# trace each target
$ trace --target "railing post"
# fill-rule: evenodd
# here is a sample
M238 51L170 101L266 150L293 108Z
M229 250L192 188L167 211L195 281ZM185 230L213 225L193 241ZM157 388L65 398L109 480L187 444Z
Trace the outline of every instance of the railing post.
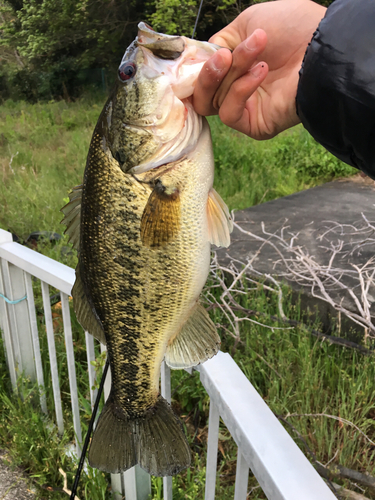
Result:
M164 360L161 367L161 395L171 404L171 369L167 365ZM172 476L163 477L163 500L172 500L173 495L172 490Z
M216 482L217 458L218 449L219 429L220 416L218 407L217 407L212 398L210 398L209 418L207 456L206 474L205 495L205 500L214 500L215 496Z
M42 281L41 285L43 304L45 316L45 323L47 338L50 363L50 367L55 407L56 420L59 434L62 435L64 431L64 426L63 415L58 368L55 340L53 328L53 322L49 291L49 285Z
M0 326L4 343L6 358L13 388L15 391L17 387L16 361L13 349L11 331L10 320L8 308L4 298L0 297ZM4 274L3 267L5 267L5 261L0 258L0 293L6 298L6 293L3 276ZM12 234L0 229L0 245L5 242L12 241Z
M76 375L74 351L70 313L69 300L69 296L61 292L61 301L63 320L65 340L69 378L71 402L73 418L73 422L76 438L76 448L77 456L80 457L81 453L82 438L79 406L78 391Z
M24 271L3 259L1 259L1 267L0 292L2 296L0 298L1 305L0 314L0 326L4 333L4 338L7 351L8 364L12 380L13 387L16 388L16 378L22 373L34 382L37 380L34 358L34 352L28 305ZM12 235L4 230L0 230L0 244L8 243L12 241Z
M236 477L235 484L235 491L234 500L246 500L247 496L247 490L249 474L249 467L245 459L242 454L240 446L237 454Z
M137 465L124 472L125 496L126 500L147 500L150 498L151 490L150 475L142 469Z

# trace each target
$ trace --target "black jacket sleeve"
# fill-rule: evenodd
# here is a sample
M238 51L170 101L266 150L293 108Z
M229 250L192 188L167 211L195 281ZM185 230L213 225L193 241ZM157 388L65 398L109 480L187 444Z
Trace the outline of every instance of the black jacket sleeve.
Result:
M316 32L306 52L304 61L301 69L296 101L298 114L304 126L319 143L336 156L345 162L362 170L375 179L375 0L335 0L328 9Z

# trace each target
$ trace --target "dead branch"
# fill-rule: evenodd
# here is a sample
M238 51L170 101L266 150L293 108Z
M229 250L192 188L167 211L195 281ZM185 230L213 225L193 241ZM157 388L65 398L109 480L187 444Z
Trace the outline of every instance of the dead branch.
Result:
M232 307L232 310L242 312L250 316L257 316L265 317L272 321L285 323L294 327L298 327L302 328L313 336L314 336L323 340L327 340L329 343L357 350L366 355L373 355L375 351L372 349L365 348L365 347L352 341L347 340L343 338L330 335L309 327L305 323L287 318L281 318L277 316L267 314L256 310L246 309L238 305ZM218 303L214 304L210 304L207 308L207 310L217 308L222 309L222 306ZM266 326L271 329L277 327L271 327L268 325L261 325ZM224 328L222 324L220 328ZM281 329L285 331L285 328Z
M286 224L274 233L267 232L262 222L262 234L255 234L242 228L238 223L234 224L239 232L260 243L259 249L244 262L232 258L228 266L221 266L215 254L210 270L219 276L218 283L223 291L220 302L228 312L230 308L238 305L236 294L246 293L247 285L259 286L261 280L266 282L261 284L265 290L278 295L279 318L289 321L285 316L282 306L283 299L281 286L274 276L259 272L255 267L255 262L266 245L270 246L277 256L274 264L275 272L279 278L298 284L301 288L308 287L311 295L330 304L340 315L344 315L363 328L368 336L375 338L375 326L371 312L371 302L375 302L375 259L371 258L362 266L351 264L344 265L336 261L356 252L359 253L370 241L375 243L375 238L370 238L375 232L375 226L362 214L361 227L333 222L317 239L324 241L329 233L354 234L356 238L347 243L342 240L328 241L327 246L321 246L329 253L327 265L322 265L303 247L297 245L298 235L291 232ZM230 285L226 286L224 275L229 275L232 281ZM334 298L333 292L339 293L339 298ZM344 302L350 301L350 310ZM242 282L246 282L246 287L243 286Z
M323 477L331 479L348 479L356 482L375 491L375 477L350 469L338 464L332 465L328 467L321 464L317 463L316 468L320 475Z
M333 487L335 488L338 495L341 500L371 500L363 495L347 489L342 486L335 483L332 483Z

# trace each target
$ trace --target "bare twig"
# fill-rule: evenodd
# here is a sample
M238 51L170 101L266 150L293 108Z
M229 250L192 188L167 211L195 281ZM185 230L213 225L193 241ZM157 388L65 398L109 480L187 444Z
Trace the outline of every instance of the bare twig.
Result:
M18 150L16 153L11 155L11 158L9 162L9 168L13 174L14 175L15 175L15 171L13 170L12 165L14 158L19 154Z
M375 338L375 328L371 311L371 302L375 300L370 292L375 295L375 259L371 258L362 266L351 264L343 266L336 263L339 259L360 251L369 241L369 234L375 234L375 226L362 214L362 227L358 228L353 225L345 225L334 223L318 237L322 241L330 234L339 231L341 235L346 234L345 230L356 235L356 239L345 244L342 239L336 242L330 241L324 249L329 253L328 264L323 265L308 253L307 249L296 244L298 240L298 234L292 233L287 226L281 227L279 231L272 233L267 231L262 222L262 234L255 234L242 228L239 224L235 223L237 230L251 239L259 242L260 246L255 254L250 257L246 263L234 259L229 266L221 271L225 272L230 271L233 277L233 263L237 265L237 272L230 287L224 291L223 299L234 290L240 280L249 275L257 276L268 281L267 290L271 289L270 284L274 285L273 292L279 294L279 311L281 318L285 319L285 315L282 309L282 297L280 284L276 280L274 276L257 271L254 267L255 260L260 254L265 245L270 246L277 256L273 266L278 268L276 274L290 282L295 282L302 287L308 287L312 296L329 303L338 313L343 314L368 332L368 336ZM345 296L352 303L350 310L344 303ZM339 292L339 299L333 297L332 291ZM216 259L216 269L220 268ZM238 271L238 263L242 269ZM370 239L375 243L375 238Z
M64 480L64 482L63 491L70 496L73 493L68 489L67 484L67 476L63 469L59 468L59 471L62 476L63 476ZM76 496L75 495L75 500L79 500L80 499Z

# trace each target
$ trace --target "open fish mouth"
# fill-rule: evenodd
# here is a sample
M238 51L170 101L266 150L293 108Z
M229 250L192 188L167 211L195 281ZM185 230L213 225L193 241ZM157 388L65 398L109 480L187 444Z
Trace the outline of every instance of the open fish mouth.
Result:
M186 44L182 36L172 36L159 33L153 30L150 26L143 22L138 24L138 36L136 40L136 45L148 49L157 57L164 59L174 60L181 56L181 55L185 49Z
M138 79L144 78L152 83L161 97L154 110L150 113L132 118L121 124L125 128L132 128L140 132L152 134L154 140L158 141L158 146L150 156L132 167L130 172L140 174L168 162L173 162L194 150L202 130L202 118L194 112L191 99L199 73L205 63L216 51L218 47L210 43L193 40L186 37L166 35L155 31L145 23L141 22L138 27L138 35L131 47L125 54L122 63L126 65L130 58L137 67Z

